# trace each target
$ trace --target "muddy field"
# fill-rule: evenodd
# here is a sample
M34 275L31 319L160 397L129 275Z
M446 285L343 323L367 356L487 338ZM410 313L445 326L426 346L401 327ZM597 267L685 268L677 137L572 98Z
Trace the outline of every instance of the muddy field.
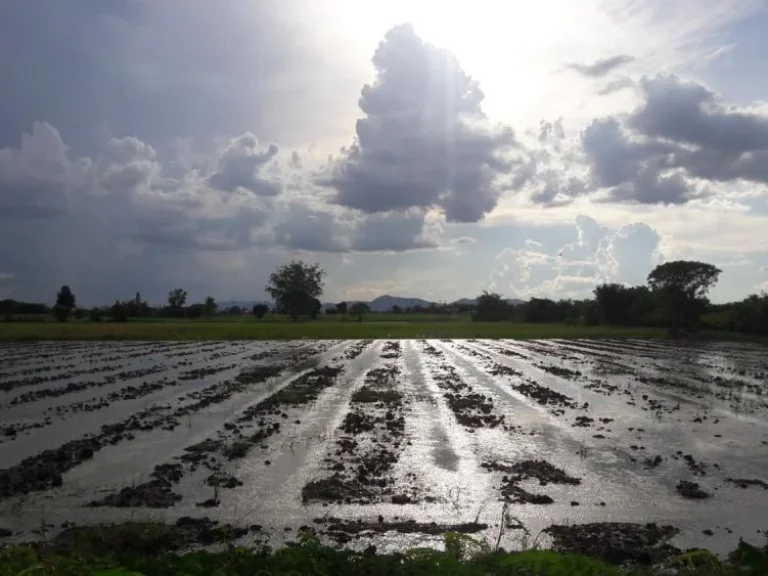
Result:
M440 543L445 530L462 531L511 549L536 540L589 552L600 541L600 555L619 560L638 555L642 561L663 556L675 548L702 546L719 553L732 549L740 538L761 542L768 523L768 357L765 348L731 344L677 344L664 341L597 341L412 340L408 341L170 342L13 344L0 346L0 542L48 538L70 527L105 521L160 519L188 527L204 516L210 526L230 523L244 542L267 537L279 544L308 526L330 540L361 548L374 543L380 551Z

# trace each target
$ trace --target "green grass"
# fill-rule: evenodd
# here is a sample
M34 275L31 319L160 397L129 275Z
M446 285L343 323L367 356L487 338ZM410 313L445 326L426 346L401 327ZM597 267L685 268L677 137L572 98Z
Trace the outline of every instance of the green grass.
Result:
M66 548L37 548L25 545L0 549L0 576L56 575L129 576L267 575L274 576L350 576L362 574L369 576L494 576L651 576L665 574L687 574L732 576L765 574L768 567L768 555L765 550L741 543L729 562L723 563L706 551L686 553L658 568L620 569L593 558L547 550L530 550L519 552L491 551L486 547L467 548L458 544L469 538L446 534L444 551L422 548L395 554L379 554L374 550L358 552L324 546L312 535L302 532L299 541L277 550L259 545L249 548L227 545L226 550L217 552L199 551L180 554L167 551L174 544L168 528L151 528L138 524L134 527L129 524L123 528L108 531L109 537L86 531Z
M286 322L177 320L177 321L112 323L69 322L65 323L45 322L22 322L0 323L0 341L73 340L275 340L292 339L354 339L473 338L656 338L665 336L665 330L653 328L630 328L603 326L569 326L562 324L535 324L506 322L488 323L465 321L396 321L390 322L380 321L324 321Z

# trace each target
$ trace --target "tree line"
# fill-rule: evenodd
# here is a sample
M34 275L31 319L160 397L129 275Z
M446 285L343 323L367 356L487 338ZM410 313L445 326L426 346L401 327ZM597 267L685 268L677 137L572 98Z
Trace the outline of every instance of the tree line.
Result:
M709 290L716 284L722 271L712 264L681 260L659 265L649 273L646 285L631 286L615 283L599 284L594 290L592 299L555 301L547 298L533 298L522 304L512 304L497 293L484 291L473 304L431 304L425 307L393 308L392 314L425 313L470 313L473 321L507 321L596 325L668 327L672 333L691 332L700 328L723 329L750 334L768 335L768 294L753 294L741 301L713 306L708 299ZM133 299L116 301L112 306L87 310L76 306L76 298L69 286L61 286L53 306L0 299L0 313L9 321L15 316L51 314L61 323L71 318L123 322L132 318L159 317L196 319L222 315L240 315L250 313L261 319L268 313L287 315L295 321L302 317L316 319L323 311L319 297L323 290L325 271L317 264L309 264L299 260L278 267L270 276L265 291L272 299L275 305L256 304L249 311L236 307L220 310L214 298L208 295L201 303L187 304L187 292L179 287L168 292L167 305L152 308L137 292ZM328 314L350 315L360 321L371 311L365 302L341 302L323 313Z
M716 283L722 271L710 263L680 260L661 264L649 273L646 285L631 286L615 283L600 284L593 290L593 298L555 301L543 298L531 298L528 302L514 306L505 301L500 294L486 291L478 298L473 321L510 321L596 325L603 324L619 326L666 327L674 334L702 329L721 329L756 335L768 335L768 293L753 294L741 301L718 305L711 304L708 298L709 291Z

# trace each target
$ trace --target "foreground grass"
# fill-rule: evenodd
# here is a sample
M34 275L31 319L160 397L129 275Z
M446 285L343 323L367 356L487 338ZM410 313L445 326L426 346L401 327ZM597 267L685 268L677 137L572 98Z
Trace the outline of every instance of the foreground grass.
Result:
M200 551L183 554L171 553L137 547L140 541L129 541L125 550L102 550L97 552L85 542L65 552L45 552L22 546L0 549L0 576L52 575L56 574L104 576L240 575L283 576L319 575L324 576L350 576L362 574L369 576L421 575L486 576L496 575L521 576L652 576L664 574L733 575L764 575L768 569L768 555L765 551L742 543L729 562L724 564L707 552L696 552L685 554L656 568L618 568L589 557L546 550L530 550L522 552L488 551L468 555L465 549L446 546L446 551L415 549L403 553L379 554L374 550L359 552L326 547L312 537L302 538L300 542L275 551L266 547L248 548L231 546L223 552Z
M223 322L200 320L181 321L110 323L69 322L65 323L43 322L22 322L0 323L0 341L77 340L254 340L313 339L344 339L483 338L659 338L665 335L664 329L600 326L569 326L562 324L538 324L503 322L440 321L394 322L373 321L355 322Z

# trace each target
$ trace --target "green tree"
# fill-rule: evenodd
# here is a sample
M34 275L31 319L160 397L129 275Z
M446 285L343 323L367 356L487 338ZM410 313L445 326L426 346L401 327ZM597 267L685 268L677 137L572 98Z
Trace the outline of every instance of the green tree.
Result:
M182 309L186 302L187 296L187 292L181 288L177 288L169 292L168 297L168 303L174 314L175 315L180 315Z
M215 315L217 311L217 304L214 298L208 295L205 299L203 306L203 315L207 317L211 317Z
M315 298L312 300L310 315L313 320L316 319L322 310L322 304L319 299Z
M260 319L264 317L269 310L268 306L264 304L257 304L252 307L252 311L253 315Z
M69 286L63 285L57 295L56 302L53 309L53 312L58 322L65 322L74 308L76 299Z
M347 302L341 302L337 304L336 305L336 312L342 315L346 315L348 307Z
M603 317L608 324L613 325L619 325L628 324L629 316L633 301L631 289L621 284L614 283L598 285L594 290L594 295Z
M130 302L121 302L117 299L110 310L112 321L122 323L128 321L129 315Z
M695 261L686 261L682 260L664 263L658 266L651 271L648 277L648 284L658 295L666 318L670 325L670 329L673 334L682 329L690 330L695 329L701 314L708 303L707 296L708 291L718 280L721 270L711 264Z
M367 303L363 302L356 302L350 306L349 311L350 314L357 317L359 322L362 322L364 315L370 312L370 309Z
M768 293L764 292L759 295L753 294L733 306L732 318L731 322L735 330L743 333L768 335Z
M484 291L477 299L477 308L472 320L479 321L500 321L509 319L511 316L511 306L504 300L500 294L487 291Z
M300 260L280 266L271 274L265 290L274 300L279 311L288 315L296 321L300 315L312 315L314 308L314 300L322 294L324 270L321 269L319 264L308 264Z

